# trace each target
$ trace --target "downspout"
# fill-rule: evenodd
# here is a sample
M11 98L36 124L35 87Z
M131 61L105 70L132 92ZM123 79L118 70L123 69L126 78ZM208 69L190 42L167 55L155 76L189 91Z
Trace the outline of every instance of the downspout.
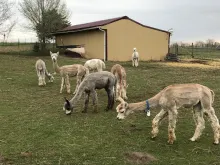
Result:
M106 31L103 29L99 27L99 30L103 32L104 32L104 61L108 60L106 58Z
M169 33L168 38L168 55L170 52L170 39L171 33Z

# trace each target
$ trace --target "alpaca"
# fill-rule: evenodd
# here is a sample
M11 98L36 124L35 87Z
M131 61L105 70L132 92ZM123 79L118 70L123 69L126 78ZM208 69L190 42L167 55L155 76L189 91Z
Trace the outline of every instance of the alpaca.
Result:
M53 65L55 72L60 74L61 78L61 82L60 93L62 93L64 86L65 83L67 89L67 93L70 93L70 88L69 77L77 77L77 84L75 90L73 94L75 94L81 82L85 76L89 74L89 70L85 67L83 65L77 64L70 65L66 65L59 67L57 61L58 55L59 57L59 52L55 53L53 53L50 51L51 58L53 63Z
M38 85L41 86L46 85L45 78L45 74L49 80L49 82L53 82L54 78L50 73L48 73L46 66L44 61L40 59L39 58L36 62L35 67L37 73L38 79Z
M220 136L220 130L219 121L212 106L214 99L214 92L207 87L199 84L178 84L174 85L171 85L165 88L157 94L151 98L147 100L140 102L127 104L121 97L120 99L121 103L117 107L116 109L118 113L117 119L123 119L131 113L137 111L142 111L149 112L151 107L161 107L161 111L156 115L152 122L152 138L156 137L159 131L159 126L162 119L168 116L169 125L168 126L168 143L173 144L174 140L176 140L175 131L178 109L182 107L187 108L193 107L193 115L195 122L196 127L195 132L193 136L190 140L195 141L199 138L202 132L205 127L205 122L203 116L204 113L209 117L211 121L211 125L214 133L214 144L218 144Z
M72 113L74 107L79 100L82 96L83 92L85 95L84 110L81 112L85 113L87 112L89 101L89 97L91 93L92 96L93 104L94 108L94 112L97 112L97 96L96 89L103 89L103 87L106 91L108 96L108 103L106 111L107 110L112 109L114 105L114 89L117 81L114 75L111 73L107 71L102 71L98 72L90 73L88 76L87 75L81 83L74 97L69 101L66 98L63 109L67 115Z
M92 60L87 60L84 65L84 66L90 70L97 70L98 72L104 70L106 68L105 65L105 64L102 60L98 59L90 59Z
M138 53L136 48L133 49L132 60L132 66L138 67L139 63L139 53Z
M111 73L113 73L117 79L116 92L115 91L116 95L116 99L117 101L119 97L120 97L126 100L128 99L126 94L126 90L128 86L127 87L126 78L126 72L124 68L120 65L119 64L115 64L111 69Z

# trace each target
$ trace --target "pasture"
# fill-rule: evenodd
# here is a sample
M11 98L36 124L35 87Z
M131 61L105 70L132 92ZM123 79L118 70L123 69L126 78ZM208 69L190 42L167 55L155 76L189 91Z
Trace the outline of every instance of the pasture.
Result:
M55 75L55 82L49 83L44 87L38 87L37 75L34 67L37 57L33 57L12 55L0 55L0 164L12 164L21 165L26 164L53 165L57 164L66 165L80 164L85 165L136 164L128 161L125 156L127 152L141 152L148 153L154 156L157 160L150 163L152 165L170 165L175 164L190 165L215 165L220 164L220 152L219 145L213 145L213 134L209 123L206 118L206 127L199 141L195 142L188 141L194 133L195 125L192 116L192 109L180 109L178 117L176 132L177 139L172 146L167 143L168 136L167 133L167 118L162 122L158 136L155 140L151 140L151 122L153 118L159 111L159 109L152 109L150 118L144 113L131 114L127 119L119 122L116 118L117 114L115 108L119 103L115 104L113 111L104 111L107 104L107 98L105 90L98 91L98 113L93 113L91 101L87 114L81 113L84 102L82 98L79 102L74 113L70 116L66 116L62 110L65 96L69 99L73 97L73 94L59 93L60 85L60 79L59 75ZM220 117L220 78L219 63L196 64L186 63L150 62L140 62L139 68L133 68L130 62L119 62L127 70L127 82L129 85L127 92L128 102L136 102L145 100L151 97L170 84L179 83L199 83L207 86L215 92L214 108L219 119ZM61 56L57 59L59 65L78 63L84 64L85 59L74 59ZM47 68L50 72L53 72L51 59L48 51L48 56L40 58L46 62ZM76 78L71 78L71 91L75 88L76 82ZM108 72L116 62L106 62Z

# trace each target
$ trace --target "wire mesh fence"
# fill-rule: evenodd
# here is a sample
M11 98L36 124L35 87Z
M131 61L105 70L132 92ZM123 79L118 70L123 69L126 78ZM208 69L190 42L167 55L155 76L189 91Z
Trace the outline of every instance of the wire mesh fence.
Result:
M220 46L214 47L216 46L209 46L209 45L202 47L194 46L192 42L192 44L188 46L183 46L176 44L171 45L170 48L170 53L176 54L177 55L182 59L188 58L205 59L220 59Z

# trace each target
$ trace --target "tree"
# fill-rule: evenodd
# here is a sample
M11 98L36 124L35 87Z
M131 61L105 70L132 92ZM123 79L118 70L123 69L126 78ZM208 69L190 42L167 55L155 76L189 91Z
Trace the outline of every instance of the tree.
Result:
M214 43L215 43L214 39L207 39L206 42L207 47L213 47Z
M4 41L5 39L9 34L12 30L16 23L16 22L12 20L12 18L14 14L12 11L13 11L14 3L11 2L7 0L0 0L0 34L4 36Z
M38 38L40 43L41 43L41 49L44 50L46 45L46 42L50 40L51 38L51 32L54 32L71 24L68 21L69 16L69 12L66 7L66 4L60 0L22 0L19 4L19 9L20 11L23 15L29 22L29 24L28 28L31 29L36 32Z

